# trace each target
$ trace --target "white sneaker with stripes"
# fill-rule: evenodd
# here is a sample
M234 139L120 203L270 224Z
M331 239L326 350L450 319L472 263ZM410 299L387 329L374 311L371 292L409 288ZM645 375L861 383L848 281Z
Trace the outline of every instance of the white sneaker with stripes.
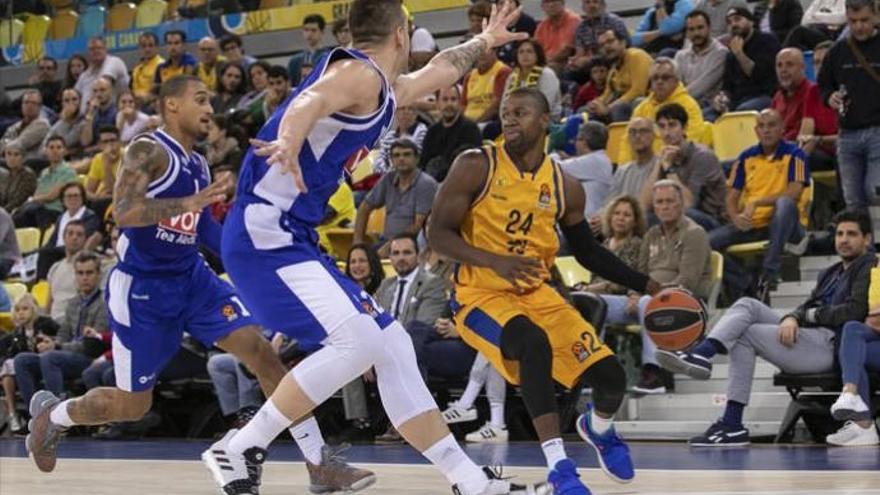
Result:
M447 424L450 424L468 422L476 420L478 416L477 410L472 407L468 409L461 408L454 401L448 404L448 408L441 413L444 420Z
M266 458L266 451L257 447L250 448L242 454L233 454L227 450L228 441L239 431L233 428L222 438L201 454L203 461L211 472L215 480L225 495L259 495L261 467Z
M507 443L510 434L506 428L497 426L487 422L478 430L468 434L464 437L466 441L472 443Z

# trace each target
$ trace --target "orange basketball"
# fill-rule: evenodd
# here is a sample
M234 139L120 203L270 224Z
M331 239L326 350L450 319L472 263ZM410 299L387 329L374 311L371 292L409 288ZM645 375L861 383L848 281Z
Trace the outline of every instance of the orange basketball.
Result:
M671 351L686 350L700 340L706 330L707 320L706 310L702 302L687 290L676 288L669 288L662 291L653 297L646 306L644 321L645 328L649 336L660 349Z

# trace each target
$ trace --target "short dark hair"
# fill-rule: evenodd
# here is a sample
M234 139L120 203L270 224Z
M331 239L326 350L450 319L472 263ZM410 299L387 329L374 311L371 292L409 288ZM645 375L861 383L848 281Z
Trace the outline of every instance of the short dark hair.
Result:
M351 4L349 11L349 28L352 36L352 40L355 45L366 44L376 44L384 41L400 26L407 26L407 19L404 14L401 0L354 0Z
M660 119L674 120L678 121L683 128L687 127L688 119L687 111L678 103L669 103L662 106L656 111L655 122L659 123Z
M332 34L336 35L344 29L348 28L348 18L339 18L332 23L331 28Z
M395 235L391 238L390 242L396 241L397 240L409 240L412 242L417 254L419 251L418 239L416 234L411 233L407 232L403 232ZM389 248L390 244L389 242Z
M48 56L42 56L39 61L44 61L51 62L56 70L58 65L58 64L56 59L52 57Z
M176 35L180 36L181 39L184 43L187 40L185 31L180 30L170 30L166 32L165 31L163 38L163 39L167 44L169 36Z
M703 18L706 21L707 25L711 27L711 21L710 17L707 12L699 9L695 9L686 15L686 20L689 19L699 17Z
M865 211L849 209L837 213L833 218L832 222L835 226L835 230L839 224L845 222L851 222L857 224L863 236L865 235L872 234L872 225L870 217Z
M626 41L626 34L624 33L618 32L616 29L609 27L597 33L597 37L611 31L616 39L620 41Z
M323 32L326 26L326 21L322 15L318 14L310 14L305 17L303 21L303 25L310 24L317 24L319 29Z
M68 221L62 233L62 237L67 230L67 229L71 227L72 226L76 226L81 227L84 229L82 230L87 230L85 221L84 221L80 219L75 219L77 220L72 220Z
M94 262L99 272L100 270L100 259L97 254L91 251L86 251L84 250L77 254L74 259L74 265L82 263Z
M531 87L521 87L511 91L508 96L508 98L513 97L524 97L532 99L538 106L542 113L546 114L550 114L550 105L545 95L538 89Z
M181 74L173 77L162 83L159 89L159 102L160 114L164 109L164 101L168 98L182 96L186 89L190 83L200 83L202 82L200 78L194 75L188 74Z
M595 151L606 149L608 138L608 131L605 125L596 121L587 121L582 124L578 131L578 137L584 140L590 150Z
M269 68L268 73L268 78L282 78L289 81L289 74L286 68L278 65L274 65Z
M491 11L492 5L488 1L482 0L478 0L471 5L468 9L467 13L468 17L475 16L485 18L489 18L491 15Z
M237 45L238 47L242 47L243 43L242 39L238 34L230 33L225 35L220 38L220 48L225 50L228 45L233 44Z
M110 124L100 125L97 131L97 135L107 133L111 133L115 134L117 138L120 136L120 132L118 128L114 125Z
M862 8L869 7L873 13L878 13L878 7L875 0L845 0L845 6L846 10L861 10Z
M47 145L51 142L56 141L60 141L66 148L66 143L63 137L59 135L55 134L53 134L46 138L45 145Z
M394 149L399 148L411 149L417 158L420 154L420 149L416 142L411 139L407 137L401 137L393 141L389 149L389 153L393 152Z
M528 44L532 46L535 52L537 61L537 66L542 67L546 66L547 62L546 59L546 55L544 50L540 43L539 43L534 39L530 38L521 41L517 43L514 50L514 54L518 53L519 48L524 44Z
M249 78L251 75L251 70L256 67L261 68L267 74L267 78L272 65L267 62L263 60L257 60L249 65L247 68L247 73Z
M150 31L144 31L139 35L138 39L145 38L151 38L155 44L158 44L159 40L156 34Z

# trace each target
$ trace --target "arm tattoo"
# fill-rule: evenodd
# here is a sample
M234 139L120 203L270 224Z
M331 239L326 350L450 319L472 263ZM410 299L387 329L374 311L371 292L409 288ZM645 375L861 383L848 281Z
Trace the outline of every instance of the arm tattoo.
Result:
M479 56L489 48L487 40L483 37L478 36L473 38L465 43L445 49L436 56L436 60L445 62L449 64L457 70L459 74L459 78L467 74L473 67Z
M122 227L139 227L157 224L160 221L188 211L184 198L151 199L146 196L149 183L163 174L168 164L168 159L163 149L158 144L145 140L139 140L130 145L123 159L114 190L114 215L118 224Z

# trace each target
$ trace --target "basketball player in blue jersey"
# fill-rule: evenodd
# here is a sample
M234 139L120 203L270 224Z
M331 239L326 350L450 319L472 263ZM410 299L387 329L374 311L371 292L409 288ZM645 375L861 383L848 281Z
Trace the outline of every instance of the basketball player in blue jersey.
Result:
M282 431L371 367L375 368L381 399L390 419L399 432L446 476L456 493L463 495L522 494L548 494L552 489L545 483L535 486L514 485L479 467L465 455L447 428L432 397L419 374L412 343L406 331L353 281L345 277L330 259L321 254L314 228L319 224L330 196L338 187L347 157L362 148L372 148L392 123L396 105L410 105L419 98L457 82L484 51L522 37L506 30L520 13L508 2L493 12L482 34L459 46L442 51L420 71L401 76L409 57L409 31L400 0L355 0L350 4L349 23L354 48L336 48L324 57L296 92L279 108L257 135L257 148L246 155L240 175L237 200L224 225L223 262L245 302L260 323L305 343L324 345L285 376L270 399L241 431L232 431L201 456L226 494L251 493L254 481L248 472L248 461L265 458L267 446Z
M73 425L95 425L115 421L138 421L150 408L157 375L179 348L184 330L209 347L216 345L238 357L257 376L268 397L287 371L230 285L214 275L197 250L201 245L219 254L221 230L205 207L224 198L229 182L219 181L211 184L206 158L192 150L194 144L207 136L212 110L206 85L194 76L178 76L162 84L159 97L164 126L155 132L136 137L125 154L114 191L114 218L121 231L117 247L119 262L110 274L106 295L113 335L112 349L117 387L94 388L81 398L62 401L46 390L35 394L30 404L32 419L26 445L40 470L51 471L56 463L56 447L62 430ZM375 478L372 473L350 467L338 461L323 444L316 421L310 417L293 428L294 438L306 437L309 442L300 444L307 458L313 489L329 492L355 485L370 485Z

